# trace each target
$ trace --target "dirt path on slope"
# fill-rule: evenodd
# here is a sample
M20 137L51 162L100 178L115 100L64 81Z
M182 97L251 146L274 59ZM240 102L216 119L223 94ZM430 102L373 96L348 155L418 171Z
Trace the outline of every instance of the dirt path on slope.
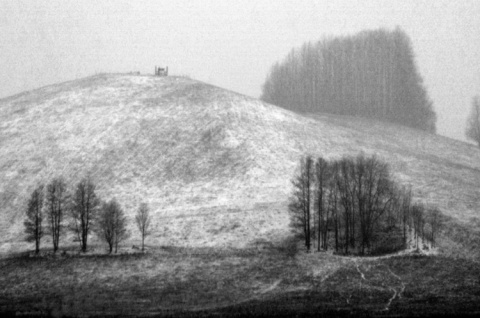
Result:
M384 264L371 264L372 259L368 259L361 260L357 258L353 260L353 265L360 276L359 287L359 298L362 299L362 291L369 291L374 290L382 292L390 292L392 295L387 301L383 307L378 310L385 311L389 311L390 307L395 299L401 299L403 293L406 287L406 285L401 277L393 272L390 267ZM353 291L346 300L348 305L353 305L351 301L353 296Z

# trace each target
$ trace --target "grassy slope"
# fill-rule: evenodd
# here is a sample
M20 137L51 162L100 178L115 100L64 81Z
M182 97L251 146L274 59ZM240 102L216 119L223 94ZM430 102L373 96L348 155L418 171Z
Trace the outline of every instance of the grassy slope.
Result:
M184 78L123 75L101 75L43 88L0 100L0 216L0 251L17 250L26 246L17 242L21 234L25 200L37 182L44 182L61 173L72 183L88 172L95 176L102 198L117 197L132 220L139 203L144 200L150 204L154 217L154 229L150 244L205 246L244 246L257 239L279 240L288 234L288 217L285 203L290 190L290 179L300 156L306 152L331 158L360 153L375 154L391 163L395 178L412 185L417 198L439 206L445 215L451 216L450 229L454 229L457 241L466 242L478 237L480 184L480 151L472 145L398 126L351 118L326 115L302 116L229 91ZM446 239L442 242L445 249L456 252L456 245ZM138 241L137 233L133 232L132 241Z
M365 313L383 315L408 315L478 313L480 297L477 263L440 256L357 259L321 253L292 256L282 239L288 235L286 201L290 188L289 182L300 155L307 152L332 158L364 152L377 155L391 162L395 178L412 185L418 199L437 205L450 217L448 230L457 241L467 243L465 253L478 240L480 165L480 152L475 147L456 141L395 126L354 118L320 115L298 115L244 96L184 78L113 75L102 75L48 87L0 100L0 251L16 251L32 247L17 242L21 234L25 200L35 184L61 173L72 183L89 170L96 179L103 198L118 197L131 218L139 202L144 199L151 204L155 231L147 241L149 254L103 256L103 244L96 244L93 255L32 258L28 256L0 259L0 312L53 315L137 315L141 314L186 315L272 315ZM256 240L270 240L279 244L264 244L267 249L243 248ZM445 252L459 251L446 236L441 243ZM135 231L131 241L138 243Z

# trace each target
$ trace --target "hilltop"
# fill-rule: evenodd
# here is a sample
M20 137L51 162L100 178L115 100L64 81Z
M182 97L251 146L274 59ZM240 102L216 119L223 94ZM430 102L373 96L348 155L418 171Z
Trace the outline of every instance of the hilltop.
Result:
M149 203L153 216L153 233L147 242L152 245L231 247L245 247L260 241L278 241L289 236L287 202L291 188L290 182L300 157L307 153L332 159L360 153L374 154L390 163L395 179L404 184L411 184L417 200L437 205L449 219L448 234L441 242L441 246L447 253L468 252L478 243L480 219L480 151L473 145L400 126L344 116L299 114L232 92L197 81L181 77L159 77L137 75L105 74L49 86L0 100L0 252L20 250L30 246L21 242L25 202L35 185L61 174L72 184L89 172L98 185L100 197L107 199L114 197L121 203L131 221L133 243L139 240L133 226L133 217L141 200Z

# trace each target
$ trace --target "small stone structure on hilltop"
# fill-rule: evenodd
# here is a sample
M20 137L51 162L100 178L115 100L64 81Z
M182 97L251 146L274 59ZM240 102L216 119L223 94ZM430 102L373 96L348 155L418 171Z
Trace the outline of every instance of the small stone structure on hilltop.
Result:
M155 76L168 76L168 65L166 68L162 68L155 66Z

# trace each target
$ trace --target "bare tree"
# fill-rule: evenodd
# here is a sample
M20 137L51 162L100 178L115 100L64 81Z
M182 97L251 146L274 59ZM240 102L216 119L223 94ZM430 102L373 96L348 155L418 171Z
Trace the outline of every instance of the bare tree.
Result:
M466 128L466 137L477 143L480 148L480 98L479 96L475 96L472 101L472 104L470 113L467 119Z
M400 192L401 202L401 216L403 235L403 243L406 247L407 241L407 227L411 229L411 221L412 199L412 192L411 187L407 188L403 187Z
M329 221L328 212L329 211L326 207L328 204L328 200L327 191L331 175L330 170L330 166L328 162L324 159L320 157L317 160L315 164L315 204L317 212L317 249L319 252L321 248L326 249L328 248L327 240L328 226L328 219Z
M115 253L117 253L119 243L127 239L130 235L127 229L127 220L125 216L122 208L118 204L115 215Z
M27 235L26 239L29 243L35 241L35 253L38 254L40 249L40 245L41 239L44 234L43 227L42 228L43 215L42 211L43 205L43 185L39 185L32 193L28 202L27 207L26 214L27 218L24 222L25 232Z
M301 159L300 166L300 172L292 181L294 189L293 190L293 195L290 200L289 207L291 218L291 225L296 234L304 239L307 252L309 252L311 248L311 196L313 181L313 161L311 156L306 157Z
M98 230L100 235L105 241L108 245L110 254L113 250L113 247L115 247L115 253L117 253L119 243L129 237L126 227L126 219L119 203L114 199L113 199L108 202L104 202L102 206L98 224L99 226Z
M356 192L358 212L359 216L361 237L362 255L365 251L365 248L370 248L372 238L374 229L377 228L382 217L386 218L388 223L388 217L393 214L391 213L395 196L394 186L390 179L388 165L374 157L366 158L361 154L356 161L356 174L354 179L357 180Z
M332 217L333 221L335 240L335 251L338 252L339 248L339 232L340 222L339 217L340 213L339 208L339 193L337 185L337 179L339 175L338 172L339 166L337 161L331 163L330 167L332 175L330 182L328 184L328 208L329 212Z
M337 175L335 179L337 184L339 202L342 207L343 225L344 251L347 255L349 247L355 248L355 215L354 206L355 184L352 179L354 174L355 164L351 158L342 158L338 163Z
M379 225L384 218L388 224L388 219L391 218L390 222L395 222L393 215L394 206L393 199L395 196L394 185L390 178L389 172L387 164L382 162L375 157L366 157L361 153L356 159L348 158L344 158L335 163L334 176L339 201L342 211L336 211L332 214L336 220L339 214L343 217L341 224L336 221L336 236L338 236L338 227L343 227L344 248L347 255L350 247L355 250L357 242L360 242L361 254L365 253L366 250L371 248L372 240L375 232L379 230ZM336 204L336 200L332 201Z
M88 177L81 180L77 185L73 196L71 214L73 223L70 229L76 234L80 244L82 252L86 252L88 236L90 233L97 214L100 202L95 192L96 186L89 177Z
M55 253L59 247L59 241L63 226L63 218L65 211L68 207L68 196L66 184L62 176L54 179L47 185L46 196L46 206L49 223L49 231L52 236L53 249Z
M423 204L417 203L412 206L412 209L411 214L414 231L416 246L417 250L419 247L419 237L423 237L424 219L424 211L425 209Z
M436 244L436 240L437 236L443 225L443 220L442 215L439 209L437 208L432 208L427 211L426 220L426 222L428 225L430 229L429 234L429 239L431 242L434 248Z
M111 206L111 202L102 202L101 209L98 222L98 234L107 244L109 248L109 253L111 253L113 249L114 243L115 230L114 213L113 209Z
M141 203L139 209L135 218L137 226L141 234L142 238L142 251L144 251L144 243L145 237L149 235L150 233L149 228L151 220L151 218L149 214L149 209L147 204L145 203Z

